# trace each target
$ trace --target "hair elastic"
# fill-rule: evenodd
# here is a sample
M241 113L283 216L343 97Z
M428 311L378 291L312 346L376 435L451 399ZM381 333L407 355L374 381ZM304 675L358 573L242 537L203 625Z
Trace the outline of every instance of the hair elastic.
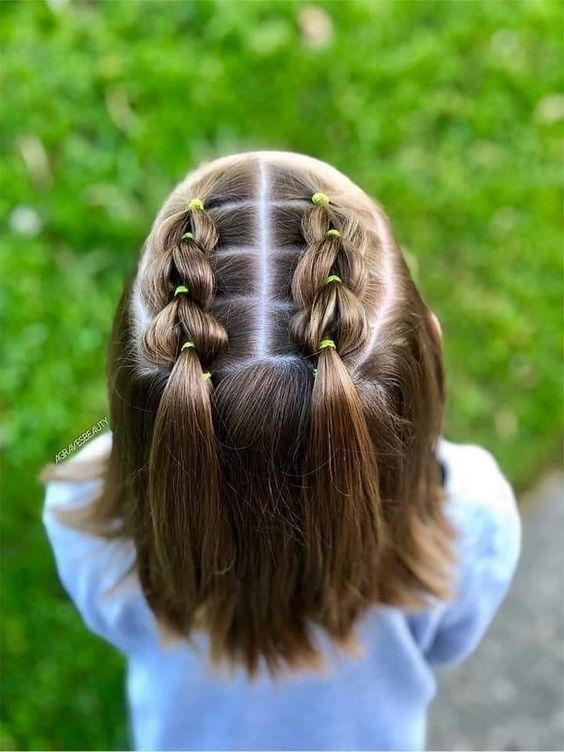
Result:
M188 294L189 292L189 288L184 285L180 285L178 286L177 286L174 292L175 297L180 294L185 293L183 294Z
M324 205L329 205L329 197L325 193L321 192L317 192L312 195L311 200L314 204L319 206Z
M333 282L338 283L342 283L342 279L337 275L333 274L329 276L325 279L325 284L328 284Z
M340 231L334 228L327 230L326 235L328 237L334 237L338 238L342 237Z
M332 349L336 349L336 345L334 341L331 339L323 339L320 343L318 347L319 350L327 349L328 348Z
M204 204L202 200L198 198L192 198L188 203L188 210L203 211L204 209Z
M209 371L205 371L207 372L203 372L202 377L205 380L211 380L212 373Z
M195 344L191 341L185 341L181 348L181 352L185 350L187 350L191 349L196 350L196 348Z
M182 240L189 239L193 240L194 238L194 234L191 232L185 232L181 237Z

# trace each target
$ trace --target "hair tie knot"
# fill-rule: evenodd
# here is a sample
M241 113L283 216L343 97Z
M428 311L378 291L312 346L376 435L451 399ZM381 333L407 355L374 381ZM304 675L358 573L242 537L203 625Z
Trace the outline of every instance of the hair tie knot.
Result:
M188 203L188 209L190 210L199 211L203 211L204 209L204 204L202 200L198 198L192 198Z
M325 281L325 284L329 284L334 282L337 283L342 283L342 279L337 275L333 274L327 277Z
M334 341L331 339L323 339L320 343L318 348L319 350L328 349L336 349L336 345Z
M338 238L342 237L342 236L339 230L333 228L328 230L327 229L326 236L329 237L334 237Z
M312 195L311 200L315 205L320 206L329 204L329 197L325 193L321 192L317 192Z
M196 350L196 348L195 344L191 341L185 341L181 348L181 353L185 350L189 350L191 349Z
M193 240L194 238L194 234L191 232L185 232L181 237L182 240L186 240L188 239Z

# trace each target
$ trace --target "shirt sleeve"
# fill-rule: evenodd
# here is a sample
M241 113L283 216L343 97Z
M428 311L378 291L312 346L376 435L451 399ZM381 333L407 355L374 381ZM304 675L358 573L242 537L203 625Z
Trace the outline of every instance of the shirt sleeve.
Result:
M48 483L43 513L43 521L54 555L59 578L88 628L124 653L133 652L141 648L150 640L155 639L155 629L154 618L144 598L135 571L135 551L131 541L103 539L73 528L63 523L58 514L58 510L72 510L92 502L101 489L101 481L69 482ZM82 452L75 459L86 459ZM100 436L96 441L109 440Z
M437 610L430 622L433 626L428 636L425 656L430 666L439 667L460 663L477 647L499 608L508 590L516 568L520 550L521 525L513 492L492 456L480 447L457 446L443 442L441 459L446 467L449 515L458 534L457 548L458 560L454 583L455 598Z

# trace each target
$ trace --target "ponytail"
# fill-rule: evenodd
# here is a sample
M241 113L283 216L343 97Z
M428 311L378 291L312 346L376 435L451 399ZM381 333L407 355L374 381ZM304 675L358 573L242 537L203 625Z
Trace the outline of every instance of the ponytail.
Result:
M375 576L384 544L382 505L379 488L377 458L360 400L346 363L365 344L368 330L365 311L360 298L366 283L361 230L331 211L328 200L317 203L315 198L325 194L314 194L314 207L303 216L302 227L307 246L294 275L292 290L297 305L301 307L293 322L294 337L309 355L317 358L311 402L310 436L303 467L304 485L303 502L307 542L307 568L317 589L312 595L318 605L320 618L335 638L343 640L349 637L353 621L365 607L377 597ZM358 240L362 241L354 248L350 237ZM347 227L347 236L340 228Z
M142 578L147 598L157 614L177 630L187 633L193 626L198 607L203 603L211 580L224 569L229 558L230 543L225 520L220 507L220 469L212 416L211 395L213 388L213 373L208 369L227 345L227 333L209 311L214 295L214 281L209 256L217 244L218 235L200 200L193 200L187 213L165 235L163 248L155 263L161 263L161 275L152 276L153 284L146 297L156 305L163 296L168 301L149 325L143 341L143 353L148 365L170 369L156 413L149 457L146 519L138 522L145 528L147 561Z

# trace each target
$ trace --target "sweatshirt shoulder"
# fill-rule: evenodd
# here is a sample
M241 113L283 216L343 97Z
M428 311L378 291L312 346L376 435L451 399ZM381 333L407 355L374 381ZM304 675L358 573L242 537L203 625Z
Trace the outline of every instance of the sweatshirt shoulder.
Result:
M520 552L521 534L521 524L518 509L513 491L493 455L484 448L473 445L459 445L442 439L439 446L439 458L445 470L448 514L459 535L460 552L464 558L476 559L489 567L492 575L505 579L513 573Z
M73 472L75 468L80 468L86 465L92 465L96 467L108 457L112 446L112 432L105 432L92 440L73 456L56 467L62 469L61 477L55 476L46 482L45 493L44 518L57 507L79 506L90 502L102 486L101 477L86 480L82 479L82 474Z

